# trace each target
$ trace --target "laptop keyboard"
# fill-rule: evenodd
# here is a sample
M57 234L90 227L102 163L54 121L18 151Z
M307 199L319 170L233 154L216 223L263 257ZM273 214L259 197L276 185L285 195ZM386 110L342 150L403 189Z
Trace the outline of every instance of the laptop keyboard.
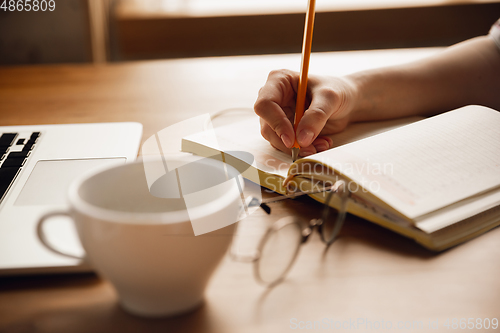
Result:
M0 204L7 192L10 189L12 184L29 157L34 146L40 136L40 132L34 132L30 133L4 133L0 135Z

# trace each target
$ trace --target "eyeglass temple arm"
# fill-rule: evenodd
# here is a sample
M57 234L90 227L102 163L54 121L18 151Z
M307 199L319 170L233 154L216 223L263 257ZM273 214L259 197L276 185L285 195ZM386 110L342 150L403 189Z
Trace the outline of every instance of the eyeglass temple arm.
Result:
M317 190L309 191L295 192L291 194L286 195L282 195L271 198L263 199L259 200L258 198L254 197L247 197L247 207L254 207L258 205L268 214L272 213L271 212L271 208L266 204L270 203L284 200L289 199L293 199L300 196L320 193L330 191L330 197L333 193L337 191L339 186L338 186L337 182L332 185Z
M271 209L265 202L264 204L264 200L259 200L259 199L255 197L250 196L246 198L246 203L247 207L253 207L260 206L268 215L271 213Z

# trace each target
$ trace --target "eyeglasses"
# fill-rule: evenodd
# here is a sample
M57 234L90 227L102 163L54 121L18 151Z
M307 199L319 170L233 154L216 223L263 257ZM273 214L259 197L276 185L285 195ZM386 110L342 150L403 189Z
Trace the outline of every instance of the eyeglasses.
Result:
M322 193L325 197L323 210L320 218L310 220L303 229L304 222L299 218L294 216L284 217L276 221L267 230L260 241L254 254L250 256L242 256L231 251L231 257L236 261L253 262L254 274L257 281L267 286L272 286L282 281L286 276L296 259L301 245L305 243L316 227L323 242L329 245L335 241L344 223L348 199L350 194L344 181L339 180L332 185L318 191L302 192L261 201L253 200L248 205L260 205L269 215L272 209L266 204L276 201L295 197L307 194ZM338 209L331 208L333 206L338 207Z

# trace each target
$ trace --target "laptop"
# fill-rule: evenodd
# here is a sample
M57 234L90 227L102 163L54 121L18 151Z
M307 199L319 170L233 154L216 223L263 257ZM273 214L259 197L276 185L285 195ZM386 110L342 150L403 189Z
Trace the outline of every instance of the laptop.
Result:
M60 256L49 251L40 243L36 235L36 225L39 218L49 212L67 210L66 191L72 181L79 176L95 168L101 168L134 161L137 156L142 135L142 124L129 122L122 123L69 124L59 125L8 126L0 127L0 275L83 272L92 270L84 261ZM51 244L63 251L78 255L83 253L72 221L65 216L48 221L47 226Z

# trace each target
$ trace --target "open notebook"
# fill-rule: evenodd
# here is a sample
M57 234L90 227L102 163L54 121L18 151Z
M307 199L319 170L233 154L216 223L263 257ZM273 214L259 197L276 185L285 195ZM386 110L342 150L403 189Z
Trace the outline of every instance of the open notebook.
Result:
M303 191L340 178L347 182L352 193L348 208L349 212L411 238L429 249L440 251L476 236L500 224L500 112L480 106L469 106L426 119L414 118L380 122L352 124L343 132L333 136L335 148L298 160L293 164L289 156L272 148L261 136L257 117L248 118L243 121L215 129L217 145L200 133L183 138L182 150L206 157L222 152L225 161L241 169L242 165L250 164L259 171L258 179L249 179L279 193L286 191L282 184L287 175L293 172L295 184ZM324 193L311 196L320 202L325 199ZM234 151L243 151L252 154L254 159L248 159L249 154L239 154Z

